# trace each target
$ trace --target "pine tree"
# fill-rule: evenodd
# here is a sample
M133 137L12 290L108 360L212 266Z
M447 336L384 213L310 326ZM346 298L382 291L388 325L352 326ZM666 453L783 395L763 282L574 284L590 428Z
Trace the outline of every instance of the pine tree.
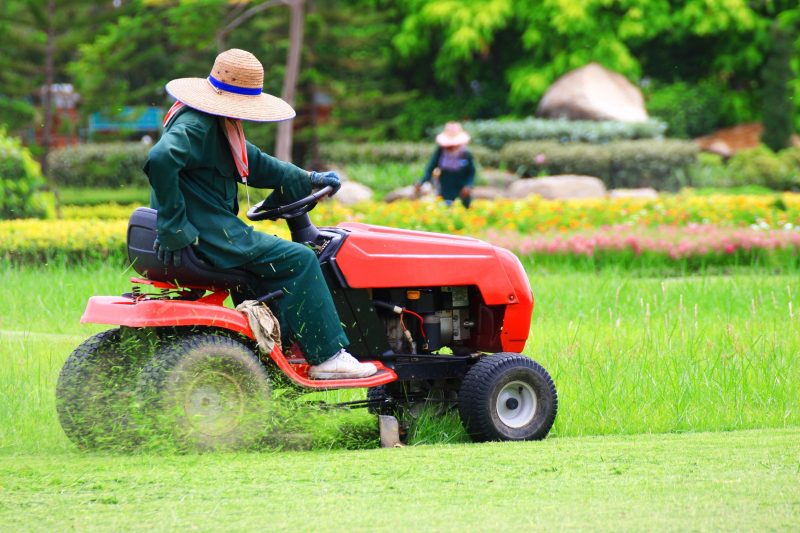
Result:
M319 124L317 130L320 140L380 140L393 136L399 108L413 98L413 93L404 89L404 83L392 70L393 53L391 40L398 30L400 14L392 2L381 0L316 0L316 17L309 22L317 28L308 30L310 54L307 65L313 71L307 72L307 92L315 94L317 99L324 96L331 100L331 117Z
M793 80L794 75L791 63L794 39L792 32L782 27L779 21L774 21L770 33L772 45L769 55L763 70L763 121L764 129L761 140L773 151L778 151L789 146L793 129L794 104L789 83Z

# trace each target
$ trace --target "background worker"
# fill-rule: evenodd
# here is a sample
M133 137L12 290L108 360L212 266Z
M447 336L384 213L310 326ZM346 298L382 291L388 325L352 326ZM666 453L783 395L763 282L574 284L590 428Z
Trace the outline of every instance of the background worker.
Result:
M437 146L425 170L423 177L415 185L415 194L419 194L422 184L431 180L437 193L447 205L451 205L455 199L459 198L465 208L469 208L472 199L471 193L475 177L475 167L473 157L466 146L470 140L470 136L458 122L448 122L445 126L443 131L437 135L436 140Z

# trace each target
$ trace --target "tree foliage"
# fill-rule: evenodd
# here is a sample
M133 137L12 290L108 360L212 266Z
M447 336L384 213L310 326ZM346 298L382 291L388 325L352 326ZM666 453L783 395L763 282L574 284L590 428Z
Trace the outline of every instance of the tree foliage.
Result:
M47 31L53 32L54 44L52 51L53 83L67 83L72 81L66 70L67 65L74 57L74 51L90 32L91 24L102 24L114 15L114 9L110 2L99 4L83 2L79 0L61 0L55 4L55 8L49 13L47 0L4 0L0 9L0 49L4 50L0 57L0 123L8 126L10 131L15 131L29 124L36 116L36 105L47 76Z
M752 106L759 84L759 73L768 44L768 28L773 17L800 17L800 8L795 1L750 2L742 0L476 0L469 2L454 0L402 0L405 17L401 29L394 40L397 49L408 64L419 64L430 59L429 51L434 50L432 62L439 84L454 86L464 81L459 79L470 74L473 64L502 62L505 81L509 86L509 103L518 113L531 109L556 77L594 60L635 80L650 76L666 82L712 80L732 93L741 92L746 96L733 105ZM516 52L512 58L504 55L510 41Z
M770 27L775 19L785 28L800 29L800 8L794 0L339 0L306 0L305 41L297 102L299 142L313 145L316 139L375 140L386 138L420 139L448 119L481 119L532 114L545 89L560 75L594 60L641 84L659 116L675 118L674 134L692 136L724 124L761 119L765 61L772 46ZM59 0L53 21L46 18L47 0L4 0L0 16L0 121L13 130L34 122L36 95L45 78L43 70L48 26L56 27L55 82L72 82L82 96L82 112L111 111L127 105L168 105L164 84L172 78L204 75L220 48L238 47L252 51L265 65L265 91L280 95L288 46L288 12L278 0L127 0L100 2ZM248 125L248 136L263 146L271 146L275 126ZM800 32L796 31L790 45L791 68L800 73ZM789 96L800 99L800 80L788 80ZM800 112L794 111L795 128L800 128ZM332 110L329 118L322 113L329 100ZM242 17L260 6L266 6L251 17Z

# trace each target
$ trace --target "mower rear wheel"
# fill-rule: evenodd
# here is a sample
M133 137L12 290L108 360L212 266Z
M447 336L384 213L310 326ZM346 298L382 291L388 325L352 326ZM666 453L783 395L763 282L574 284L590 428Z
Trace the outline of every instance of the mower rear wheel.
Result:
M79 447L91 449L115 447L128 444L134 430L131 418L131 411L136 373L139 368L137 346L123 346L120 329L112 329L93 336L76 348L68 358L61 370L56 387L56 405L59 421L67 437Z
M545 369L533 360L518 354L502 353L484 357L472 366L463 380L459 394L459 413L465 428L474 441L507 440L539 440L545 438L554 423L557 410L557 393L554 383Z
M231 337L209 334L181 336L162 347L142 370L137 393L146 424L160 436L164 436L179 449L201 450L240 449L251 447L266 436L271 402L271 389L266 371L256 355L249 347Z

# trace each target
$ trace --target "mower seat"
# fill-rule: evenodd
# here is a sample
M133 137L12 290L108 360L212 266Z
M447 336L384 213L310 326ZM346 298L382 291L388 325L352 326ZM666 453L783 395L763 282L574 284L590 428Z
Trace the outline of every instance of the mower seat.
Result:
M128 258L134 270L148 279L173 283L185 286L193 286L231 290L249 294L253 276L245 271L236 269L218 269L198 257L191 245L181 249L181 263L179 267L164 264L158 259L153 247L157 234L156 230L157 210L141 207L135 210L130 218L127 233Z

